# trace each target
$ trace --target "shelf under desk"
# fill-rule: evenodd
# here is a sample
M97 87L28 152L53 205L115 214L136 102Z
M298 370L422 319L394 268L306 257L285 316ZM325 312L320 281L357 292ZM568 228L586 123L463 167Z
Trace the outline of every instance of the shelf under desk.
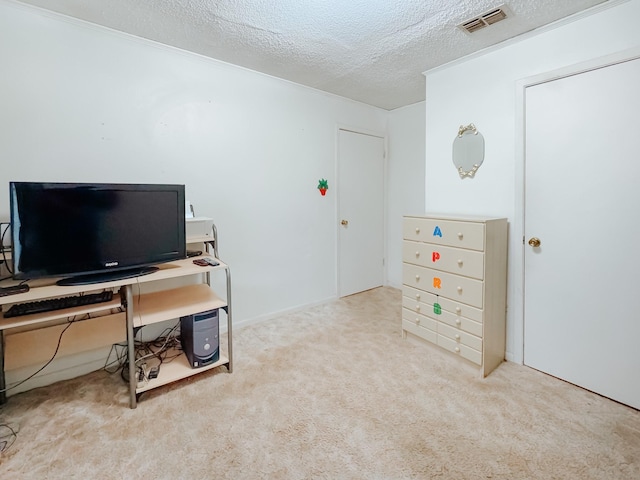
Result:
M133 296L134 327L139 327L205 311L226 307L226 302L219 298L207 284L195 284L164 291L160 291Z

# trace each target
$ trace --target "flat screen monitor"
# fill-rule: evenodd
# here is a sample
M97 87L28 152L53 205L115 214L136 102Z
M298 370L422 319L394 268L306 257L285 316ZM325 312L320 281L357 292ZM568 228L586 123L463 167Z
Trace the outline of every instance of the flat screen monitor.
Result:
M186 258L185 225L185 185L155 184L48 183L36 182L10 182L10 206L14 278L23 280L47 277L66 277L57 282L61 285L98 283L145 274L157 269L156 264Z

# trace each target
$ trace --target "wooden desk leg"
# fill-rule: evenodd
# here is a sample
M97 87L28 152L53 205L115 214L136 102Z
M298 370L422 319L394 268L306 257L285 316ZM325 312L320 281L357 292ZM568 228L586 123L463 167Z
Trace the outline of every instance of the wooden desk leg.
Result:
M125 287L126 311L126 321L127 335L128 357L129 379L130 408L135 409L137 405L136 392L137 384L135 366L135 342L133 324L134 313L133 312L133 302L132 285L126 285Z
M0 404L5 404L7 400L6 395L5 370L4 372L4 331L0 329Z

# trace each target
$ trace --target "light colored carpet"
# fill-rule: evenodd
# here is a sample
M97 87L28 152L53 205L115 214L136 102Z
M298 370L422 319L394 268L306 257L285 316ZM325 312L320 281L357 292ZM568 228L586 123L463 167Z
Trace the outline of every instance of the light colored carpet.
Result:
M400 337L400 291L390 288L380 288L239 329L234 332L235 373L220 369L143 395L137 409L128 409L127 389L119 376L99 372L11 397L0 411L0 421L18 424L20 428L15 444L0 456L0 479L431 479L640 479L640 412L523 366L505 362L484 381L445 354Z

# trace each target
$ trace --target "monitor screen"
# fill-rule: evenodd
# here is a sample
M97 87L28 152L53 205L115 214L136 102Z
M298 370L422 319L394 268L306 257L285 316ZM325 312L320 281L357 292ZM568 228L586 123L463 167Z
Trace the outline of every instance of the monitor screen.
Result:
M80 283L92 283L125 276L146 273L145 267L186 257L185 228L185 185L70 183L10 182L12 248L15 279L67 276L74 277L81 275L89 280L78 279Z

